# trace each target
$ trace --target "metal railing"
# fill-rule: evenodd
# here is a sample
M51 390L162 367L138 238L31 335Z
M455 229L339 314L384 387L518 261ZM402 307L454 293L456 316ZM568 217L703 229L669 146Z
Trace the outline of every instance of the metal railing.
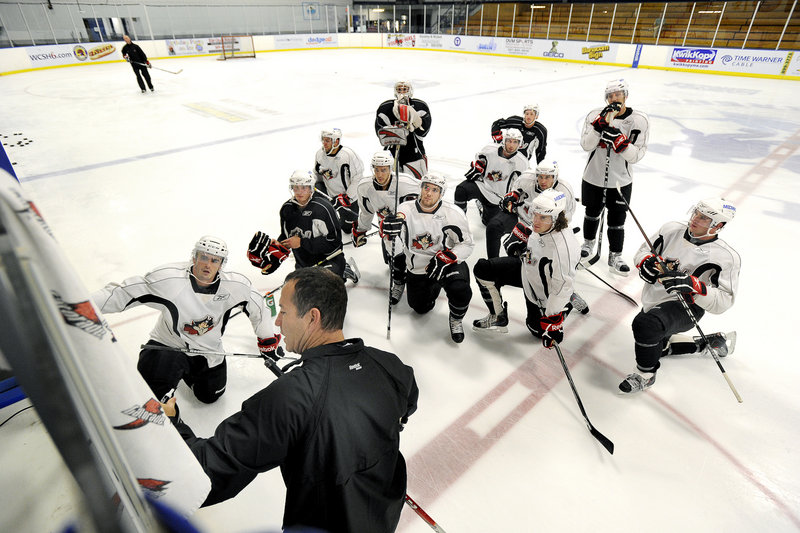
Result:
M136 39L171 39L243 34L260 35L303 33L377 32L446 34L620 43L761 49L800 49L800 11L795 0L778 0L722 2L528 3L456 3L390 4L302 2L298 5L144 4L107 1L101 3L56 1L43 3L15 2L0 4L0 47L116 40L127 34Z

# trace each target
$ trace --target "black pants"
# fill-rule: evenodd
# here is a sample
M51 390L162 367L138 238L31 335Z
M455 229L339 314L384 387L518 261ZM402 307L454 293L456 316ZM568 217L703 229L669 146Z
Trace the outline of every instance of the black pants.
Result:
M518 221L518 215L500 210L494 217L490 219L486 225L486 239L487 257L491 259L499 256L501 241L503 235L511 233L513 229Z
M152 91L153 87L151 80L148 67L130 63L136 76L138 84L141 90L145 91L145 80L148 86Z
M502 300L501 287L510 286L522 288L522 270L520 258L514 257L498 257L489 259L479 259L473 269L474 274L479 285L482 297L490 313L495 315L502 311ZM531 301L524 292L526 307L526 326L533 335L540 338L543 333L540 322L545 310L539 307L538 303ZM492 290L496 290L500 301L500 309L495 308ZM572 309L572 304L568 303L564 312L565 319Z
M606 220L609 249L613 254L622 252L624 240L624 225L627 214L627 207L615 188L605 188L596 186L582 180L581 201L585 208L585 215L583 227L584 239L595 240L603 208L605 206L607 210ZM622 194L629 203L632 191L632 183L621 188Z
M425 314L434 308L436 299L443 288L448 300L450 313L457 318L464 318L472 296L470 285L469 267L462 262L451 266L445 270L439 281L432 280L425 274L420 274L407 273L407 300L410 307L419 314Z
M675 334L687 331L693 327L693 323L681 303L676 300L662 303L654 307L647 312L638 312L632 323L632 327L635 344L635 353L637 366L643 371L654 371L660 367L659 359L670 337ZM699 321L706 311L694 303L689 305L695 319Z
M404 253L395 256L393 262L391 263L393 272L393 279L400 283L405 283L407 278L406 261L406 257ZM391 248L391 244L387 245L386 241L381 237L381 243L383 259L386 265L390 265ZM398 239L395 243L395 251L402 248L402 244Z
M143 349L140 353L137 368L145 381L154 393L156 399L160 400L166 393L177 387L182 378L192 390L197 399L205 403L213 403L224 393L227 380L226 360L212 368L208 367L206 358L202 356L190 356L184 353L157 349L164 344L151 340L147 344L150 348Z

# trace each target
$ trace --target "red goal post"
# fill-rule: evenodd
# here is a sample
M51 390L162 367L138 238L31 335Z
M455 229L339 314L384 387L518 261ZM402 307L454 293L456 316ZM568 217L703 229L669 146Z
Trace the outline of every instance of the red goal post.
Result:
M222 54L219 60L224 60L236 58L247 58L245 57L255 58L255 53L253 41L253 37L249 35L235 35L233 36L221 36Z

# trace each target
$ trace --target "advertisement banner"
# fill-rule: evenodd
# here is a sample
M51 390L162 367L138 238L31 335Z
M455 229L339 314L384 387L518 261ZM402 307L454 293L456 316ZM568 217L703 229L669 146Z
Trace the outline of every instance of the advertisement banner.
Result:
M780 75L787 62L787 52L781 51L743 50L737 49L673 47L664 65L673 68L716 71L733 72L747 74L761 74Z
M122 43L107 43L99 43L51 45L31 47L25 49L33 68L48 66L53 66L83 63L88 63L102 59L119 59L119 57L108 57L122 47Z
M274 38L274 49L290 49L338 47L338 34L301 34L299 35L276 35Z

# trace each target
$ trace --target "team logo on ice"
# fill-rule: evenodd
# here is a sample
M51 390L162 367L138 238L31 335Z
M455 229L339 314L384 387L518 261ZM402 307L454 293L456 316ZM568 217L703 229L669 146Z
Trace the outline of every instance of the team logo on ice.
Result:
M426 233L412 239L412 244L413 248L420 250L424 250L429 248L434 245L434 240L430 233Z
M86 301L75 303L69 303L64 301L56 291L51 291L57 306L63 318L68 325L76 327L100 339L102 339L106 332L110 332L110 329L105 321L100 319L90 301ZM117 342L112 332L111 338L112 342Z
M195 321L193 321L189 324L184 324L183 331L191 335L196 335L200 336L205 334L212 330L216 325L212 317L208 316L203 319Z
M156 400L151 397L143 406L135 405L122 411L123 414L133 417L134 421L118 426L114 426L114 429L122 430L137 429L146 425L151 422L160 425L164 425L166 417L161 408L161 404Z

